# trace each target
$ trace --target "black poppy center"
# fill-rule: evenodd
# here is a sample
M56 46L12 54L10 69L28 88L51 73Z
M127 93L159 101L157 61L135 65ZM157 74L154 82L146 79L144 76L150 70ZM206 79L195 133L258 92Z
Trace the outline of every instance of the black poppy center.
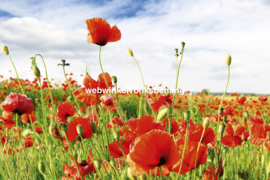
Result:
M161 166L165 164L166 162L164 157L161 157L158 165L156 166Z
M66 114L65 116L66 118L69 117L69 114Z
M82 162L78 164L82 165L80 166L86 166L87 165L87 161L84 159L80 161Z

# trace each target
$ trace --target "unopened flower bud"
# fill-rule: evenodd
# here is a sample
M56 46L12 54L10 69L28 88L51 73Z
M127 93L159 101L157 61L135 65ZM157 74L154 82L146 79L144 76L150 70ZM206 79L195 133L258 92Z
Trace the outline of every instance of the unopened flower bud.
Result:
M117 82L117 77L116 76L112 76L112 80L114 83L115 85Z
M101 164L99 160L95 160L94 163L96 169L99 170L101 168Z
M175 54L179 55L178 54L178 49L177 48L173 49L175 50Z
M157 116L157 122L159 122L164 119L168 117L168 113L170 110L170 108L168 107L161 107Z
M133 57L133 51L131 49L127 49L128 54L132 57Z
M96 132L96 124L93 122L91 122L91 129L94 135Z
M228 148L227 147L223 147L222 149L223 153L227 153L228 152Z
M219 133L222 134L223 134L225 129L225 125L224 124L220 124L219 127Z
M213 148L209 148L208 150L210 159L213 161L213 160L215 157L215 152Z
M79 123L76 127L77 132L80 136L81 135L83 134L83 126L80 124Z
M66 122L64 123L60 123L60 126L62 130L66 133L68 130L68 123Z
M111 158L109 164L110 162L110 164L112 167L116 167L116 160L113 158Z
M38 164L38 169L41 174L44 175L45 171L45 165L43 161L39 161Z
M187 121L189 121L190 117L190 111L188 110L183 112L184 116L184 119Z
M34 66L33 69L33 73L38 79L40 76L40 71L38 67L36 66Z
M209 128L210 122L210 118L206 117L203 121L203 127L205 130L208 126Z
M9 55L9 51L7 46L6 45L2 45L1 49L2 51L5 55Z
M113 130L113 135L115 140L119 140L120 138L120 132L118 131Z
M144 110L146 114L150 114L151 109L148 103L146 103L148 102L144 103Z
M249 118L249 112L247 111L246 110L243 114L245 118Z
M223 116L222 118L224 123L227 124L227 116Z
M229 66L231 63L231 55L228 54L226 58L226 64Z

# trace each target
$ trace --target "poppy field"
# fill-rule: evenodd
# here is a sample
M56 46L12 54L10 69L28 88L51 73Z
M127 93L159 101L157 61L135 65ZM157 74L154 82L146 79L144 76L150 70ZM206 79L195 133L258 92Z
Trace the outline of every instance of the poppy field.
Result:
M116 25L112 26L105 20L101 18L94 18L85 20L88 29L87 41L90 45L99 48L99 55L97 59L100 65L100 74L96 77L91 76L90 71L86 66L86 72L82 72L83 82L78 82L73 78L73 72L66 72L66 66L70 66L67 60L59 60L58 65L63 71L63 80L62 84L56 84L47 72L45 59L42 55L38 54L31 58L33 77L21 80L7 45L2 45L1 50L6 56L6 61L11 60L10 68L14 68L11 72L16 78L0 76L0 174L0 179L46 180L71 179L79 180L96 179L114 180L177 179L200 179L207 180L254 179L263 180L270 179L270 103L267 95L245 97L235 93L226 96L230 78L230 67L234 65L231 55L224 56L224 68L228 70L228 80L224 84L224 94L220 96L215 96L204 93L193 95L189 92L179 93L179 74L186 44L182 42L179 49L175 49L176 65L176 76L175 91L171 91L164 87L162 91L154 91L155 87L147 86L143 78L143 73L131 49L126 50L131 59L138 64L138 78L142 78L143 90L123 92L117 86L117 82L122 80L110 74L109 70L104 71L102 65L102 46L108 46L121 40L121 32ZM45 68L45 72L40 72L39 68L42 64ZM155 86L162 88L162 84Z

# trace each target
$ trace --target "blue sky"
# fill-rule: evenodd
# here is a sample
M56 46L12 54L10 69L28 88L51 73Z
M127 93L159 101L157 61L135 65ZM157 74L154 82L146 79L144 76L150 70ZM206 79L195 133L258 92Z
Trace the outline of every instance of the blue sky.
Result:
M95 80L101 71L98 62L98 46L86 42L87 28L84 20L96 17L103 17L112 25L116 24L122 33L122 37L120 41L108 44L102 48L102 60L104 70L117 77L121 88L141 88L142 84L139 72L136 64L126 52L127 47L132 49L136 58L139 62L147 85L156 85L161 84L173 88L175 83L175 63L174 48L181 48L180 44L183 40L186 45L179 78L179 86L185 90L198 91L207 88L213 92L222 92L225 88L227 77L227 67L225 60L227 54L231 54L232 58L231 73L231 80L228 88L228 92L249 92L265 94L270 94L270 56L268 52L270 45L270 3L265 0L206 0L202 1L196 0L170 0L156 1L152 0L128 1L115 0L107 1L103 0L99 1L90 0L76 1L69 0L65 1L23 1L15 0L11 2L0 0L0 45L5 44L9 47L11 56L16 64L20 77L34 79L30 69L31 64L29 58L38 53L43 55L49 70L49 76L59 81L64 79L61 70L57 64L62 59L66 59L72 66L67 68L67 72L73 72L78 82L83 82L79 74L84 74L86 64L91 66L91 75ZM9 74L8 70L13 68L7 57L0 53L0 60L1 74L6 77L15 76L14 72ZM44 72L41 61L37 59L37 63L43 76Z

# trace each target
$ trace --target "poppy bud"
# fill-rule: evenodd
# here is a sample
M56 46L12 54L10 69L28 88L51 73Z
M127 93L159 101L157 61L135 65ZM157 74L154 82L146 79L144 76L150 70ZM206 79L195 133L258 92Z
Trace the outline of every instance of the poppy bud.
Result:
M205 130L208 126L209 128L210 122L210 118L206 117L203 121L203 127Z
M80 136L81 135L83 134L83 126L80 124L79 123L76 127L77 132Z
M115 85L117 82L117 77L116 76L112 76L112 80L114 83Z
M131 49L127 49L128 54L132 57L133 57L133 51Z
M224 123L227 124L227 116L223 116L222 118Z
M222 149L223 153L227 153L228 152L228 148L227 147L223 147Z
M45 165L43 161L39 161L38 164L38 169L41 174L44 175L45 171Z
M136 176L133 175L131 171L130 167L128 167L127 172L128 177L132 180L136 180Z
M210 159L213 161L213 160L215 157L215 152L213 148L211 148L208 150Z
M245 118L249 118L249 112L247 111L246 110L243 114Z
M118 131L113 130L113 135L115 140L119 140L120 138L120 132Z
M94 135L96 132L96 124L93 122L91 122L91 129Z
M95 160L94 163L96 169L99 170L101 168L101 164L99 160Z
M189 121L190 117L190 111L188 110L183 112L184 116L184 119L187 121Z
M30 135L34 133L30 130L28 129L27 129L23 131L22 136L25 137L29 136Z
M146 114L150 114L150 107L148 103L146 103L148 102L144 103L144 110Z
M164 108L161 107L158 114L157 118L157 122L159 122L164 119L168 117L168 113L170 110L170 108L168 107L162 107Z
M231 55L228 54L226 58L226 63L229 67L231 63Z
M116 160L113 158L111 158L109 164L110 162L110 164L112 167L116 167Z
M38 67L36 66L34 66L33 69L33 73L38 79L40 76L40 71Z
M181 46L183 50L185 46L185 42L181 42Z
M9 55L9 51L7 46L6 45L2 45L1 49L2 51L5 55Z
M178 49L177 48L173 49L175 50L175 54L178 55Z
M219 133L222 134L223 134L225 129L225 125L224 124L220 124L219 127Z

